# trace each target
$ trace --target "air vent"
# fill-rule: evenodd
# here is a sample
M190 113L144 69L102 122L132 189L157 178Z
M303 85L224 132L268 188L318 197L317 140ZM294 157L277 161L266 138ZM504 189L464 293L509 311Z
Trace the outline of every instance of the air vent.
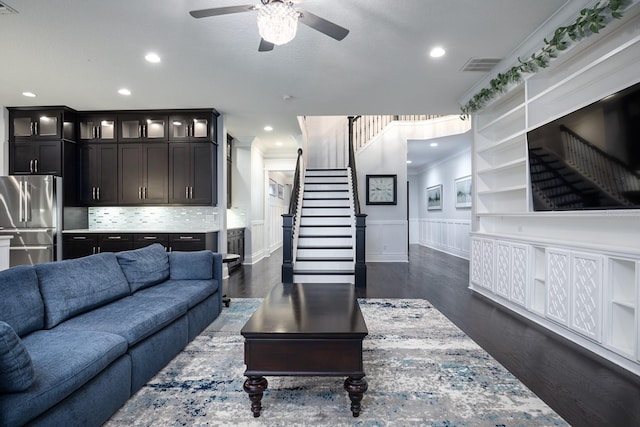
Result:
M6 15L19 13L17 11L9 6L2 2L0 2L0 15Z
M494 66L499 63L503 59L497 58L471 58L462 67L461 71L472 71L487 72L493 69Z

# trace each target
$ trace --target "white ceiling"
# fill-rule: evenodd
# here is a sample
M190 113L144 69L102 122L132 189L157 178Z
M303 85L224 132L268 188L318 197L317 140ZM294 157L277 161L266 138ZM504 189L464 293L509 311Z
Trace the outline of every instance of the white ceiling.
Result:
M214 107L223 114L228 131L237 138L258 138L269 148L277 140L285 143L279 150L294 151L301 134L296 117L302 115L413 114L457 114L465 96L486 73L459 71L470 58L502 58L510 56L522 41L568 1L562 0L302 0L298 6L351 30L341 43L300 24L295 40L270 52L258 52L259 37L254 12L197 19L190 17L189 10L244 4L258 4L260 0L1 0L19 13L0 16L0 106L65 105L80 110ZM448 55L439 59L429 58L428 51L435 45L444 46ZM158 65L145 62L144 55L153 50L163 59ZM128 87L133 94L125 98L116 92L120 87ZM23 90L37 93L37 98L22 97ZM262 130L266 123L274 127L273 133Z

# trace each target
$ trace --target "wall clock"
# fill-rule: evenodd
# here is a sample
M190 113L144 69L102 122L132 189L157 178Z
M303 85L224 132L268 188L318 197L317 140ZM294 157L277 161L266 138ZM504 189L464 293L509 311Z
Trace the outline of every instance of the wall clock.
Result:
M366 205L397 205L397 175L366 175Z

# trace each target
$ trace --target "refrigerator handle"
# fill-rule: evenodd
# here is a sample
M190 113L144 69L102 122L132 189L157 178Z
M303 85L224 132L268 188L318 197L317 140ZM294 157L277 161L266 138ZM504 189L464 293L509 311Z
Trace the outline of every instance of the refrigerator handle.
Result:
M25 213L25 219L27 222L32 221L32 207L31 196L30 191L29 184L26 180L24 183Z

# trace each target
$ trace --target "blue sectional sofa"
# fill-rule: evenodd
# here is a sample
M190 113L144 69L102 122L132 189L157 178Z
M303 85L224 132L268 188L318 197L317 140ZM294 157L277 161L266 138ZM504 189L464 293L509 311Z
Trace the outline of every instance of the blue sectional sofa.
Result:
M117 253L103 253L82 258L36 265L15 267L0 272L0 426L42 425L51 426L84 426L101 425L125 403L127 399L172 359L195 337L220 314L222 307L222 256L211 251L166 253L163 246L155 244L145 248Z

